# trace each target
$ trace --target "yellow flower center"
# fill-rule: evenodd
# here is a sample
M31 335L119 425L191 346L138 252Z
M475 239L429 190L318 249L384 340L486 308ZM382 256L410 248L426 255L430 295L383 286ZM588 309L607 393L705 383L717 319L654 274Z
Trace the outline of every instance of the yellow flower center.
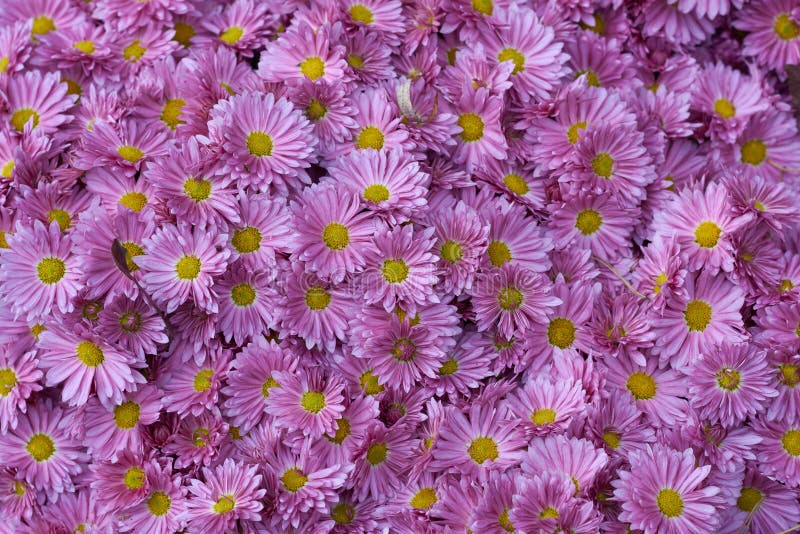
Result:
M442 376L447 376L455 374L459 368L458 362L452 357L442 364L439 369L439 374Z
M39 323L35 323L34 325L30 327L31 334L32 334L37 341L38 341L39 337L40 334L46 330L45 326Z
M800 34L800 26L792 19L788 13L783 13L776 16L773 28L775 32L782 40L789 41L797 38Z
M143 487L146 480L146 473L140 468L135 466L128 469L124 474L123 481L126 487L131 490L135 490Z
M321 286L312 286L305 292L305 303L308 308L314 311L318 311L326 309L329 305L331 301L331 295Z
M54 257L44 257L37 265L37 277L42 283L50 285L58 283L64 276L66 272L66 264L62 259Z
M724 119L729 119L735 116L736 110L734 106L731 101L725 98L720 98L715 101L714 105L714 109L715 113Z
M171 509L171 499L165 492L157 491L152 493L146 502L148 509L153 516L163 516Z
M460 115L457 122L458 126L462 128L460 135L464 142L474 142L483 138L484 132L484 123L482 119L479 115L472 113L465 113Z
M757 489L753 487L743 487L737 501L737 505L739 509L745 512L751 512L760 504L763 499L763 494Z
M497 57L499 62L503 62L511 60L515 64L511 74L515 75L524 70L525 66L525 56L518 50L514 48L505 48L499 52Z
M561 317L556 317L550 321L547 332L548 341L550 345L564 349L565 349L571 346L575 339L576 329L573 322L568 319Z
M621 444L620 434L614 431L605 431L602 437L604 442L612 449L616 450Z
M539 519L557 519L559 516L559 512L553 508L548 506L543 509L539 514Z
M31 33L35 35L44 35L56 29L56 26L52 18L45 15L41 15L34 18L31 30Z
M126 252L126 265L130 273L139 271L139 267L133 262L132 258L136 256L144 255L144 250L141 246L136 243L128 241L121 243Z
M20 482L15 480L14 485L14 494L19 497L24 496L25 494L25 486Z
M94 301L87 301L82 307L81 312L82 316L86 319L92 321L96 321L99 317L99 315L103 308L102 302Z
M694 233L695 241L700 247L707 248L712 248L716 246L722 233L722 228L712 221L704 221L697 226Z
M201 369L196 375L193 381L193 388L196 392L200 393L204 392L208 390L212 387L212 380L214 373L213 369Z
M389 188L382 184L371 184L363 190L363 198L369 202L378 203L389 200L390 196Z
M364 393L369 396L374 396L384 391L384 386L379 383L379 377L373 374L371 369L361 374L359 378L359 382Z
M136 191L129 191L121 196L118 203L137 213L141 212L147 203L147 196L143 193Z
M201 261L195 255L186 255L181 257L176 264L176 273L178 278L182 280L193 280L197 278L201 271Z
M122 145L117 148L117 152L120 157L127 161L131 163L135 163L142 159L146 154L140 149L134 146L130 145Z
M350 241L349 232L346 226L336 222L330 222L323 230L322 237L323 241L328 248L335 251L342 250L348 246Z
M353 4L349 9L349 13L353 22L357 22L362 23L368 25L374 23L374 16L371 10L362 4Z
M516 310L523 302L524 298L522 292L514 286L508 286L499 292L497 298L498 303L503 310L510 311Z
M232 45L236 43L243 37L244 33L244 29L238 26L234 25L224 30L220 35L220 39L228 45Z
M363 67L363 57L358 55L353 54L349 54L346 61L352 67L357 69Z
M754 166L758 166L766 159L767 153L767 148L764 142L758 139L754 139L746 142L740 146L741 162Z
M73 43L73 48L74 48L90 56L95 50L95 45L92 41L88 40L81 40Z
M306 109L306 113L307 117L313 121L318 121L322 119L327 113L327 107L320 101L315 98L310 99L308 107Z
M377 466L386 460L387 456L388 450L386 443L378 443L371 445L368 449L366 457L368 462L373 466Z
M600 87L599 76L595 71L588 69L583 69L585 70L580 70L576 72L576 79L585 74L586 74L587 85L591 87Z
M76 347L76 358L88 367L96 367L100 365L104 362L104 354L101 348L95 343L87 341L80 341Z
M48 212L48 223L55 221L57 222L62 232L67 230L71 224L71 218L70 214L66 211L58 208L54 208Z
M262 237L261 233L258 228L248 226L234 231L231 243L237 252L241 254L245 254L254 252L260 249Z
M352 523L356 516L356 511L352 505L345 503L339 503L331 509L331 518L335 523L346 525Z
M509 247L504 241L495 240L490 242L487 251L491 264L496 267L502 267L503 264L512 260L511 252Z
M503 181L506 186L511 192L520 196L523 196L529 192L529 187L525 180L519 175L515 173L511 173L503 177Z
M142 323L142 318L140 313L135 311L122 313L119 318L119 324L121 329L127 332L134 333L139 331L141 327Z
M202 427L196 429L193 433L192 442L195 447L201 448L206 446L207 444L206 438L209 436L209 429Z
M364 149L371 148L377 150L383 149L384 143L384 135L380 129L375 126L367 126L360 131L356 140L356 144L359 149Z
M668 278L666 273L661 272L656 278L654 283L653 292L657 294L661 292L663 284L667 282Z
M168 99L162 109L160 120L166 124L171 130L175 130L179 124L185 124L185 121L181 120L182 110L186 103L185 99L179 98L175 98L173 99Z
M796 429L791 429L782 435L781 442L784 449L790 456L796 457L800 456L800 430Z
M114 420L118 428L125 430L133 429L139 421L140 415L140 405L132 401L126 401L114 408Z
M612 175L613 171L614 160L609 153L601 152L592 159L591 165L593 170L596 175L603 178L610 179Z
M584 236L588 236L597 232L603 223L603 219L599 212L591 209L581 211L577 214L575 226Z
M10 60L8 56L4 56L0 57L0 74L6 73Z
M279 383L271 376L269 376L266 381L262 385L261 389L262 395L265 399L269 398L271 388L280 387Z
M52 457L56 450L54 442L52 438L46 434L42 433L36 433L31 436L26 445L26 450L36 462L43 462L48 460Z
M589 30L601 36L605 35L606 21L600 14L596 13L593 15L595 21L593 25L589 25L583 22L578 22L581 28Z
M800 366L786 363L778 365L778 376L779 382L788 387L793 388L800 384Z
M40 119L40 115L34 110L30 108L22 108L15 111L10 118L10 123L12 127L19 132L23 132L26 124L29 120L33 120L32 125L34 129L38 126Z
M14 235L9 232L4 231L0 230L0 248L9 249L10 247L6 239L7 234L8 235Z
M261 157L267 157L272 155L273 147L273 141L270 135L261 131L251 131L246 138L246 144L248 151L252 156Z
M737 370L729 368L723 368L716 373L717 383L721 389L729 391L735 391L740 387L741 375Z
M648 400L655 397L657 390L657 385L653 377L649 374L641 370L630 375L626 382L626 388L629 390L636 400Z
M535 425L540 426L554 422L557 416L557 414L555 410L548 408L541 408L536 410L531 414L530 419Z
M7 368L0 368L0 396L7 397L15 387L17 383L17 376L15 372L11 368L5 367Z
M135 40L128 46L123 50L123 55L126 61L134 63L141 59L148 50L140 44L140 40Z
M323 60L317 56L312 56L307 58L299 64L300 72L311 80L314 81L324 76L325 72L325 66Z
M15 160L10 160L0 168L0 177L5 178L12 178L13 172L15 165Z
M683 513L684 505L682 497L677 491L669 488L665 488L660 490L656 498L659 511L665 516L669 518L680 517Z
M231 292L231 299L234 304L239 307L247 307L253 304L256 298L256 292L250 284L244 283L232 287Z
M434 489L430 487L424 487L419 490L411 499L409 504L412 508L420 510L427 510L438 501L438 499Z
M461 259L463 254L461 245L457 241L450 240L443 243L440 250L440 254L442 258L451 263L455 263Z
M388 283L397 284L404 282L407 278L409 273L409 266L401 259L390 259L384 261L382 268L382 276Z
M324 393L317 391L307 391L302 395L300 404L303 409L310 413L318 413L326 407L326 403Z
M337 420L337 427L336 431L333 436L325 435L327 440L340 446L346 438L351 434L351 425L349 419L345 418L340 418L342 419Z
M472 0L471 3L473 9L478 12L484 15L489 16L493 14L493 0Z
M176 22L173 29L175 33L173 40L179 43L185 48L191 47L191 39L196 35L196 30L190 25L184 22Z
M509 516L510 508L505 508L501 513L498 518L498 524L507 532L511 533L515 532L515 528L512 522L510 521Z
M492 438L483 436L479 436L472 440L468 448L468 453L471 459L479 465L482 465L485 461L490 460L495 461L499 455L497 443Z
M587 122L583 121L579 121L574 124L568 128L567 133L567 139L570 144L575 144L581 139L580 130L587 129Z
M83 89L80 84L76 81L68 77L62 76L61 81L67 85L67 94L76 95L80 97L83 93ZM87 130L91 131L91 127L87 124Z
M394 342L391 352L392 356L397 360L401 362L407 362L413 360L416 355L416 345L408 337L402 337Z
M235 498L230 494L225 494L220 497L214 504L213 509L214 513L221 515L227 514L233 510L236 504Z
M710 305L704 301L700 300L692 300L687 305L684 315L684 319L689 331L698 332L703 332L707 327L711 321L712 317L712 309Z

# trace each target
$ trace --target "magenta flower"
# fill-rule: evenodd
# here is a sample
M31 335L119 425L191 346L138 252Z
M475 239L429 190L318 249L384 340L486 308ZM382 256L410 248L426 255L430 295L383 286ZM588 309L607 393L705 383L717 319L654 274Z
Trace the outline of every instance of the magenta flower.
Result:
M343 385L338 379L325 376L317 369L295 374L288 371L279 371L274 374L278 386L270 390L270 397L266 409L276 427L299 431L313 439L319 438L324 434L333 434L336 430L336 421L344 411L342 391Z

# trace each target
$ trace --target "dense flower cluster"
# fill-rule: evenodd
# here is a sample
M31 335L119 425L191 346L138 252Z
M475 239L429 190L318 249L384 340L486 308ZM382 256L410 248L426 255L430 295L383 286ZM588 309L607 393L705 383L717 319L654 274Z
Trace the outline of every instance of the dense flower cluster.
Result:
M800 59L800 0L0 0L0 533L431 533L776 533L800 524L800 145L791 91Z

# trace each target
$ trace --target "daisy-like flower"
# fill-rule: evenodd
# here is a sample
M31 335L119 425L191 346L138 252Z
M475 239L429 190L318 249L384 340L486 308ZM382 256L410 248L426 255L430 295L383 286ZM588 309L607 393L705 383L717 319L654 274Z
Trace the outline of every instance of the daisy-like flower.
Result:
M779 352L768 356L773 374L773 386L778 392L778 396L770 403L767 414L768 420L781 420L789 418L800 410L800 359L790 353Z
M550 226L555 247L566 248L572 244L586 249L608 261L618 258L630 245L630 232L639 211L621 207L613 197L580 195L563 204L550 206L551 214Z
M632 274L633 281L636 289L649 297L653 306L660 311L675 292L681 292L686 275L686 271L680 253L680 247L675 236L665 237L658 233L652 241L644 250L643 258L638 262L636 270Z
M386 217L391 224L397 224L405 221L422 210L427 203L425 197L430 179L429 175L421 171L417 162L410 160L397 149L374 151L354 151L337 161L334 167L328 171L342 188L359 195L365 208Z
M559 275L553 287L553 295L562 302L554 308L552 316L546 324L536 324L525 334L525 347L533 355L535 360L547 363L569 352L580 350L588 351L590 339L587 333L586 325L592 314L592 303L595 297L594 290L589 284L576 284L569 286L564 283L563 276Z
M170 340L165 331L166 326L162 317L150 306L143 300L131 300L125 297L119 297L110 304L102 309L96 331L111 343L118 343L125 349L143 360L146 354L157 354L157 345L166 343Z
M574 485L568 477L560 473L547 471L522 482L521 492L515 494L513 498L513 507L509 517L513 522L514 527L526 532L543 532L552 530L587 534L598 531L602 517L594 508L591 502L574 497Z
M392 48L385 46L381 35L364 28L360 28L344 37L343 42L347 67L346 72L353 78L365 84L370 85L376 84L393 76L393 71L391 63L392 55Z
M800 304L795 302L786 302L763 308L759 311L755 319L760 328L756 335L756 340L763 346L767 348L780 347L791 350L800 349Z
M271 186L285 189L290 179L297 179L298 174L312 163L316 142L309 121L284 98L276 99L274 94L249 93L220 101L209 113L210 137L223 148L225 154L221 171L234 175L242 186L251 186L260 191L266 191Z
M217 232L209 234L204 226L191 227L187 224L172 225L168 224L158 229L144 244L146 254L134 256L132 261L143 271L140 280L155 302L164 307L169 314L190 298L196 305L209 312L216 313L218 309L213 277L220 275L225 271L227 259L230 253L224 246L227 241L227 235Z
M695 362L689 374L690 384L689 392L691 405L698 410L699 418L721 423L727 428L743 422L745 418L761 411L770 398L777 396L777 392L772 386L772 373L767 364L765 351L757 350L745 344L737 344L723 343L711 351L705 353Z
M469 42L477 41L480 36L490 33L499 24L501 14L509 8L512 3L510 0L452 0L447 3L445 20L440 31L446 34L459 30L459 36L462 41Z
M250 337L255 337L277 326L280 316L280 309L276 304L278 300L278 291L270 285L268 274L249 272L240 268L232 268L220 280L215 289L219 295L219 319L218 326L226 341L234 340L240 344Z
M652 427L637 407L633 399L613 395L609 395L602 405L589 408L588 429L596 445L604 447L613 460L615 454L626 456L632 451L642 450L649 444L656 443L656 437Z
M694 362L700 354L706 353L716 344L726 341L734 343L745 340L743 320L740 311L744 303L744 298L741 288L733 284L720 274L714 275L705 271L686 278L685 292L668 302L661 316L651 320L656 342L654 351L659 354L661 363L670 362L674 368L679 369Z
M795 506L796 496L793 490L762 475L756 469L750 468L745 471L744 479L736 499L736 503L721 515L720 522L720 534L733 534L745 524L749 524L751 532L779 532L791 528L800 521L800 510Z
M237 216L238 222L230 225L228 233L230 237L231 262L237 262L247 268L268 270L276 267L276 255L291 253L294 249L296 236L291 220L291 216L286 206L281 200L272 199L265 195L241 195L237 207Z
M562 44L554 39L554 33L551 27L544 25L532 9L522 8L513 5L499 14L499 31L486 35L488 52L499 62L511 61L514 66L510 78L518 96L524 101L547 98L554 87L552 81L558 80L564 71L563 64L566 60L566 55L562 53Z
M592 443L584 439L569 438L564 435L554 435L545 437L537 437L532 440L522 460L521 468L523 473L529 476L534 476L542 472L552 471L566 475L573 482L575 495L585 495L592 486L597 475L604 468L608 461L606 453L601 449L595 448Z
M333 158L336 145L344 142L357 127L356 122L353 117L354 110L350 101L346 97L346 88L341 84L335 84L315 83L310 80L305 80L290 93L292 100L297 108L303 110L312 125L315 134L320 140L319 150L323 158L328 159Z
M796 64L800 59L800 28L793 13L797 6L795 0L774 0L770 2L748 4L741 10L733 23L734 27L747 33L744 39L743 55L755 57L759 64L782 73L786 65Z
M335 376L325 376L317 369L298 374L285 371L273 373L280 386L270 390L270 398L265 410L273 417L273 424L278 427L293 430L298 429L313 439L319 438L324 434L333 434L336 430L335 422L344 411L342 392L344 388L342 382Z
M473 528L479 532L517 532L516 528L509 516L514 512L512 500L513 495L516 491L516 479L509 473L496 473L491 473L489 481L485 485L485 493L479 505L475 508Z
M491 472L504 470L519 463L525 443L520 429L504 407L497 408L488 402L479 402L472 405L466 413L454 408L448 411L440 428L438 438L433 446L433 459L429 468L440 471L451 471L477 477L480 480L486 480Z
M303 267L299 262L294 262L281 283L285 294L283 303L284 311L281 323L284 332L299 336L304 339L307 348L320 347L332 352L338 340L343 342L347 340L348 321L357 309L350 292L346 286L335 285L321 279L315 275L304 272Z
M714 532L718 518L714 509L718 502L719 487L704 485L712 466L696 467L695 457L690 449L681 452L662 446L656 446L640 453L632 453L630 470L619 470L619 479L612 481L615 499L621 502L620 520L631 524L631 528L651 532L661 532L669 534L679 534L684 532L709 533Z
M757 418L753 427L762 439L761 443L756 446L756 455L760 473L773 477L791 487L795 488L800 487L800 419L795 417L782 421L765 421Z
M83 330L70 331L57 329L48 329L40 334L40 354L38 366L46 371L46 385L49 387L62 384L61 400L71 406L78 406L86 403L91 392L95 392L101 403L108 407L122 403L125 391L135 390L136 384L145 383L145 378L138 372L132 370L131 365L141 366L142 362L137 362L133 356L122 351L89 331Z
M545 181L538 176L538 172L508 161L488 160L482 169L477 170L476 177L485 182L511 200L522 204L533 211L543 209L546 198Z
M547 324L552 308L562 303L560 299L552 295L552 285L547 278L538 273L512 265L506 265L497 271L483 275L478 279L472 291L473 304L478 329L484 331L495 325L500 334L508 338L526 331L534 324Z
M0 351L0 432L4 433L17 427L19 415L25 413L27 409L27 401L31 394L41 390L42 386L39 382L43 375L42 371L37 368L34 351L25 352L20 346L4 346Z
M188 527L190 531L200 533L223 532L232 529L237 521L258 521L262 518L259 513L263 507L261 500L267 491L259 488L262 477L257 474L258 466L254 465L248 466L235 462L228 457L223 464L216 467L213 471L207 468L202 469L204 482L193 479L188 489L191 495L187 503Z
M493 96L486 89L481 87L477 91L463 93L454 110L458 117L457 123L461 131L454 136L457 142L454 157L456 162L465 164L468 172L483 165L486 160L491 159L506 160L508 146L501 128L500 118L503 110L503 104L501 98Z
M351 98L355 112L354 118L357 126L348 137L338 148L339 152L345 153L355 150L376 150L401 148L407 150L413 149L414 145L409 139L409 134L402 123L402 119L393 98L391 101L387 90L382 88L369 88L355 94Z
M253 0L236 0L217 13L213 13L202 21L203 27L216 38L211 41L215 44L229 47L245 57L251 57L254 50L262 48L268 41L269 31L277 25L277 14L271 13L268 7ZM204 44L205 39L199 38L197 44Z
M646 414L654 426L672 426L685 420L688 409L687 403L684 399L687 395L687 385L685 379L677 372L670 368L658 369L658 362L653 358L649 358L645 366L640 366L624 358L606 358L605 362L608 368L607 379L611 391L621 391L626 393L627 398L635 402L637 408Z
M149 486L145 470L145 461L139 457L123 451L115 462L108 462L98 461L90 464L91 474L91 487L95 492L98 508L105 511L111 511L128 507L142 501L149 491Z
M30 62L45 69L52 66L56 66L61 69L68 69L74 67L82 69L85 73L93 75L98 81L106 79L108 75L106 71L112 55L108 34L100 27L84 23L80 23L67 28L47 34L36 49Z
M158 385L163 392L163 404L166 410L180 414L191 413L195 415L199 415L215 406L220 388L225 379L229 365L230 351L222 348L217 344L202 351L203 357L198 363L196 355L194 361L187 363L176 354L171 357L159 378Z
M261 56L258 72L265 81L277 83L299 83L306 79L315 82L335 83L343 78L347 62L343 59L344 49L341 45L330 45L337 40L330 35L338 30L327 24L314 28L306 22L301 22L281 34L279 38L268 45L267 49Z
M573 418L581 418L585 412L584 399L585 394L579 382L568 380L559 380L553 381L544 376L540 376L527 382L524 387L512 392L508 398L509 410L519 419L521 428L525 430L526 435L543 435L565 431L567 426Z
M636 206L645 196L645 188L655 177L651 162L643 145L644 137L639 131L615 127L601 126L584 135L576 146L575 161L559 179L563 189L571 196L580 191L586 191L599 196L610 194L623 206Z
M660 233L676 235L677 240L686 256L688 266L691 270L704 269L712 274L720 269L727 272L733 270L733 247L729 236L751 220L747 215L737 217L731 212L727 189L715 183L710 183L704 192L697 189L687 189L680 193L677 199L663 211L658 212L654 225Z
M115 125L104 121L96 122L91 129L85 134L84 141L78 149L74 163L77 168L85 170L109 166L131 175L138 171L146 161L152 161L167 154L169 145L166 134L162 129L147 128L141 123L134 120L127 120Z
M30 124L31 130L40 130L46 134L52 134L62 126L71 121L71 116L66 113L73 105L76 99L74 95L67 94L67 85L61 83L60 76L56 73L48 73L44 74L37 70L32 70L11 78L5 91L7 104L5 116L5 122L15 131L21 134L25 131L26 124Z
M20 212L33 219L39 220L48 225L53 221L57 221L62 232L69 233L74 227L74 220L78 218L79 214L88 208L91 201L90 197L83 192L76 191L72 192L64 191L60 185L55 183L42 183L34 189L26 186L21 186L22 198L19 203Z
M462 93L484 87L494 96L501 96L513 86L510 77L516 65L512 60L500 61L499 63L485 52L485 48L482 43L477 42L472 50L460 50L455 56L455 61L449 61L437 79L437 84L445 97L450 101L459 101Z
M365 27L371 31L378 33L383 38L394 44L399 44L399 39L391 34L398 34L404 31L403 17L401 12L402 8L401 2L394 0L383 2L376 0L347 0L341 4L342 20L351 25Z
M54 220L48 227L39 221L34 221L32 225L19 223L13 233L4 234L8 246L0 256L0 295L5 304L18 316L25 315L29 321L45 317L55 308L64 313L69 313L75 308L72 301L80 289L80 269L76 258L71 253L70 239L61 232L59 224Z
M4 466L16 468L19 478L30 484L37 490L43 491L50 499L55 500L58 494L73 490L72 476L76 475L82 471L81 463L87 459L80 444L68 432L60 426L64 412L59 406L53 406L49 400L43 400L29 408L27 413L20 417L17 428L7 433L0 434L0 461Z
M459 295L471 289L480 259L487 245L489 226L481 220L477 211L460 200L452 209L436 210L432 215L430 222L434 229L435 244L433 250L440 257L437 267L444 292Z
M800 221L800 213L791 200L791 193L785 183L767 181L761 176L732 175L725 178L725 182L729 190L735 214L752 214L754 226L760 226L765 225L778 232L782 231L785 226L795 224Z
M172 429L172 433L162 446L163 453L176 456L175 465L176 469L183 469L187 467L196 468L200 466L207 466L219 456L222 445L230 441L229 425L222 420L217 410L208 409L199 416L190 415L180 418L177 429Z
M408 472L412 458L412 452L415 446L414 440L408 439L409 428L402 424L395 425L388 429L379 422L375 422L368 428L360 445L353 450L351 461L355 464L351 476L347 479L346 487L351 488L357 499L362 500L368 497L379 499L393 491L400 486Z
M119 524L120 530L124 532L146 532L156 534L170 534L183 528L186 522L186 489L182 486L180 473L173 474L171 462L163 466L155 459L145 465L145 472L149 490L144 499L127 509L126 516Z
M507 264L516 266L537 272L545 272L550 266L548 254L553 248L553 242L536 225L535 220L529 216L524 207L517 203L504 201L494 202L488 206L484 206L480 198L475 200L472 204L485 218L489 225L488 245L482 264L489 269L489 265L499 268Z
M135 180L133 176L124 173L120 173L101 167L96 167L86 172L84 176L86 184L86 190L99 198L100 204L112 215L116 214L120 208L125 208L130 211L141 215L146 208L153 207L154 192L149 182L145 180Z
M433 228L428 228L415 232L412 224L392 229L387 227L374 236L374 247L365 254L366 269L360 280L365 283L364 300L366 304L381 303L388 312L400 304L409 311L414 312L417 306L423 305L427 302L438 302L438 297L431 291L438 278L435 271L435 264L438 259L431 251L434 245Z
M145 25L152 21L163 23L169 22L174 15L180 15L189 12L192 8L190 0L153 0L142 5L130 6L123 0L98 0L94 6L92 13L94 17L105 22L118 31L133 27Z
M46 0L36 0L26 4L9 4L0 16L4 24L18 22L30 23L30 37L34 39L58 29L67 28L76 23L81 17L81 11L67 1L59 0L53 2Z
M153 385L143 385L136 391L125 395L122 402L115 405L110 409L106 408L96 401L90 401L86 411L86 416L91 423L86 429L85 443L92 455L99 459L108 459L115 460L121 451L127 451L139 456L143 451L143 437L141 431L141 426L147 426L158 420L161 407L160 392Z
M468 395L471 388L479 387L481 380L490 374L488 365L490 357L486 351L468 342L462 343L458 341L455 349L450 353L449 358L439 366L437 377L429 382L435 387L437 395L443 395L446 391L450 396L460 393ZM471 337L481 337L480 333L473 332L464 335Z
M651 321L648 315L649 307L630 292L624 291L616 295L605 294L595 303L596 307L591 321L587 328L591 336L591 345L593 350L599 351L607 358L627 357L640 365L645 365L645 353L654 343Z
M619 41L606 39L590 32L578 32L577 36L566 43L564 48L569 58L565 67L567 75L591 87L627 87L630 83L630 79L635 72L631 65L631 57L627 54L623 54Z
M369 213L360 211L360 203L357 196L334 187L321 185L306 189L298 201L292 203L291 207L298 233L297 257L322 278L329 278L335 283L341 282L346 275L360 271L365 263L365 253L371 242L376 226Z

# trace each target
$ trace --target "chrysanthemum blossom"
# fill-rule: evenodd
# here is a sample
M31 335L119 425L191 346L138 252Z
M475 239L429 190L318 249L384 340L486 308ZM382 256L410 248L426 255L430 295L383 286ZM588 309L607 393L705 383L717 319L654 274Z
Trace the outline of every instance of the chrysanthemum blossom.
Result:
M220 388L225 379L229 364L230 352L216 344L201 351L202 358L198 362L196 355L194 361L186 363L174 353L168 361L159 377L157 384L163 392L163 404L165 409L182 415L190 413L195 415L199 415L209 410L216 405Z
M297 84L307 79L313 82L334 84L343 78L346 63L343 57L345 52L344 48L336 42L335 35L339 29L326 24L314 29L307 22L300 22L281 34L278 39L268 45L267 49L261 56L258 71L259 75L268 82Z
M608 462L608 457L604 450L596 448L589 440L568 437L564 435L554 435L545 437L537 437L532 440L522 460L521 467L523 473L529 476L533 476L544 471L553 471L568 476L573 483L575 495L585 496L592 486L598 474Z
M18 417L27 411L27 401L31 395L44 387L39 383L43 375L42 371L38 368L34 351L25 351L21 345L11 345L0 348L0 432L5 433L10 429L16 428L18 421Z
M27 125L33 130L39 129L46 134L52 134L61 126L71 121L71 116L66 113L73 105L76 99L74 95L68 94L68 88L66 84L62 84L60 77L57 73L43 73L38 70L31 70L19 75L10 78L6 92L7 108L4 117L7 126L20 134L24 133Z
M120 530L124 532L139 532L144 531L156 534L170 534L183 528L186 523L185 515L186 509L186 490L181 483L181 477L179 473L173 473L171 462L166 462L165 466L160 465L157 460L151 460L145 467L145 474L149 487L149 491L143 500L128 508L125 519L120 523Z
M800 28L794 14L797 6L793 0L778 0L773 2L755 3L749 3L738 13L738 17L733 23L734 28L748 33L744 39L744 46L743 53L750 57L754 57L759 64L771 69L775 69L782 73L787 65L796 64L800 58Z
M296 374L285 371L275 372L275 380L280 386L270 390L270 400L266 407L267 412L273 417L273 423L276 427L298 430L314 439L326 434L335 434L335 422L341 415L344 410L343 401L343 383L336 377L326 377L318 369Z
M453 209L438 211L432 216L431 224L435 228L434 233L436 243L433 250L440 259L437 265L441 283L445 292L451 292L458 295L467 290L471 289L477 268L486 246L489 231L489 227L483 222L475 210L460 200Z
M544 435L566 430L566 427L573 418L579 418L585 412L584 398L585 394L579 382L563 380L552 381L545 377L541 376L527 382L524 387L509 395L509 410L521 421L521 427L530 435Z
M408 437L409 428L405 425L396 425L388 429L380 422L375 422L367 430L361 443L353 452L351 460L354 464L352 475L348 478L346 487L353 489L354 495L362 501L369 497L376 499L389 493L399 486L411 463L414 443Z
M604 260L611 261L619 256L629 245L629 236L636 217L638 216L638 210L624 208L613 197L601 196L580 195L563 204L550 206L552 215L549 225L552 230L552 238L557 248L566 248L571 245L587 249Z
M277 326L281 314L278 292L270 283L268 274L248 272L243 269L233 267L219 281L215 288L219 296L219 319L218 326L227 342L233 339L238 343L243 343L246 339L260 335Z
M504 160L507 156L507 144L501 128L500 120L503 108L502 100L498 97L491 96L485 88L480 88L473 93L464 93L453 111L457 114L457 121L460 131L454 136L457 142L457 146L454 155L456 162L465 164L468 172L481 165L488 159Z
M291 223L291 217L286 205L280 200L261 194L257 195L240 195L237 213L238 222L231 224L228 231L231 254L231 262L239 262L244 266L250 268L275 268L277 255L293 252L295 246L296 232Z

